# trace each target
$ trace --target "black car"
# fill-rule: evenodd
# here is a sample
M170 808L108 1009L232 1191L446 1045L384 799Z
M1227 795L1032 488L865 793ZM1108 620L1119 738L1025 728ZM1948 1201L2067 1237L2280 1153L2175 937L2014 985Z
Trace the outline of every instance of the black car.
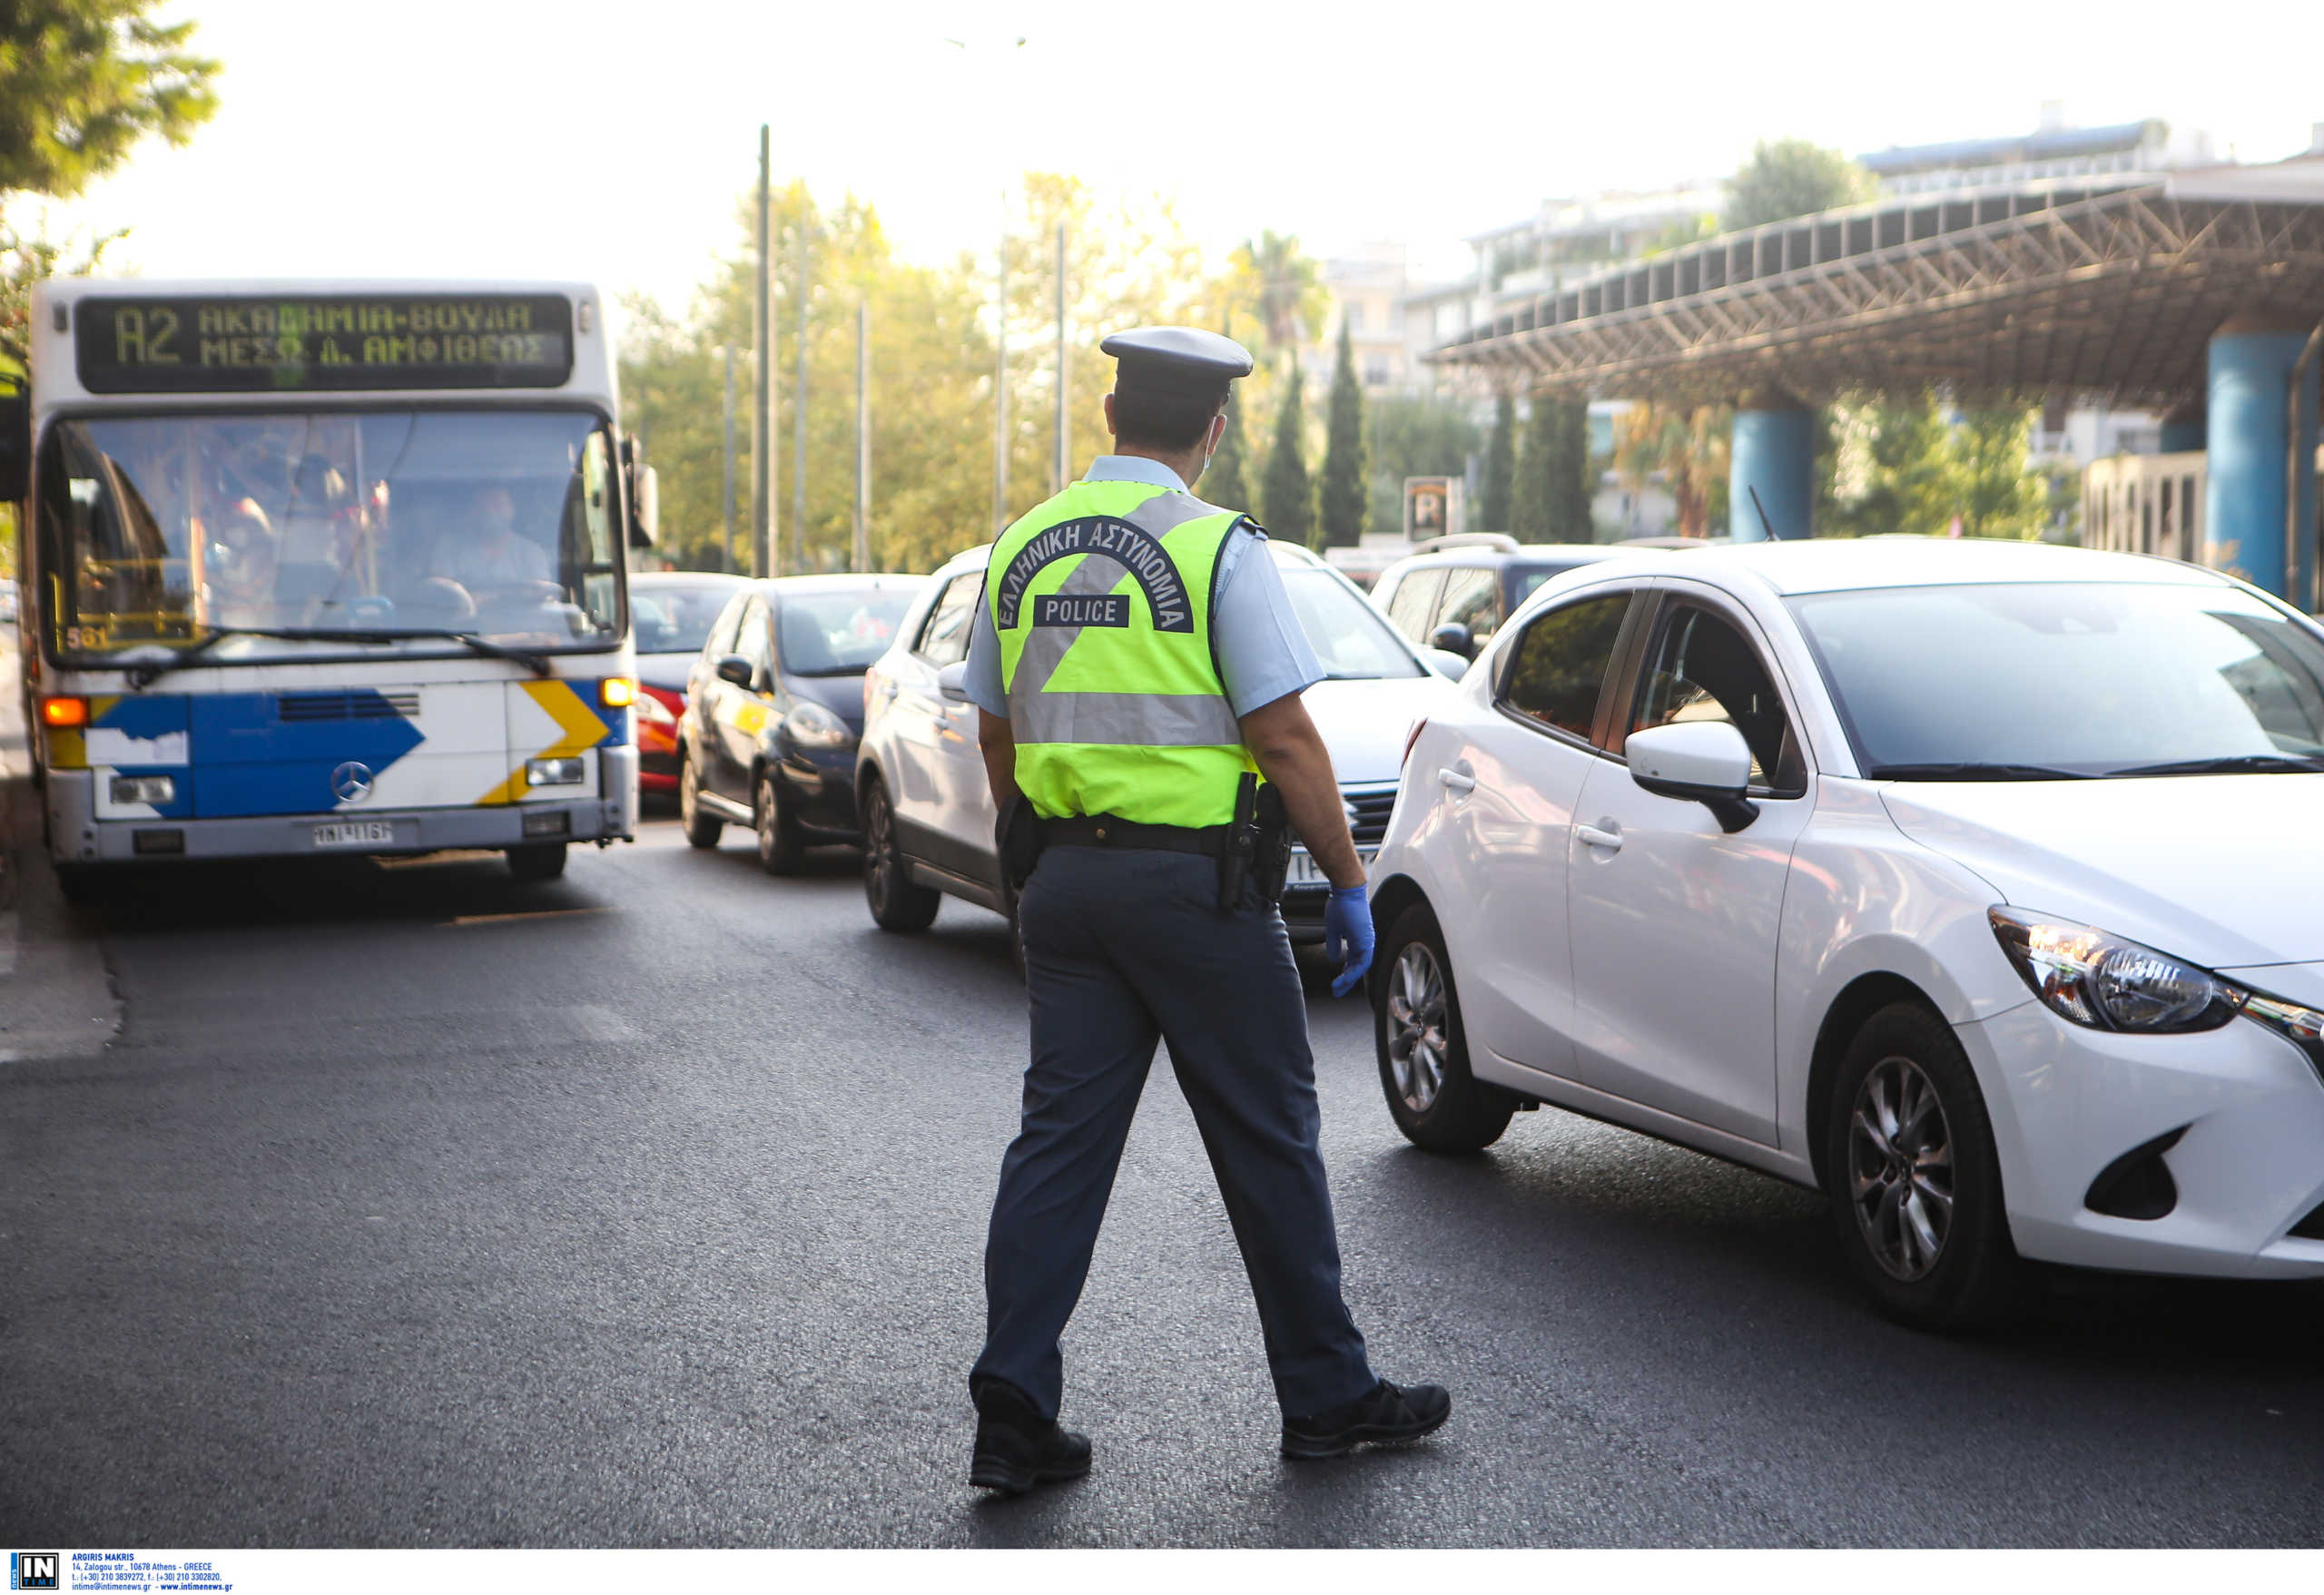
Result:
M1522 545L1501 534L1464 534L1433 539L1418 545L1413 555L1384 570L1372 590L1372 598L1415 646L1436 647L1471 659L1527 595L1554 576L1623 551L1614 546L1583 544Z
M715 623L688 677L686 710L680 730L679 804L687 842L698 848L714 847L728 822L752 825L763 863L772 874L793 871L811 844L860 841L852 779L863 715L862 682L865 668L889 648L900 620L928 578L917 576L866 574L756 580L737 591Z

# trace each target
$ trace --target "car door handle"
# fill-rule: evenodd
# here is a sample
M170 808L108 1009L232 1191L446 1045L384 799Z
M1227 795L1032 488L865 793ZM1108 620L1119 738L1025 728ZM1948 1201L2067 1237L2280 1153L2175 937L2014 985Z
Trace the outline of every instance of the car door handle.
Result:
M1622 845L1622 838L1619 832L1600 829L1590 825L1578 824L1575 828L1575 836L1585 845L1601 849L1610 853L1619 852Z
M1474 791L1476 782L1473 776L1451 768L1441 768L1438 773L1438 778L1441 783L1452 791L1464 794Z
M881 692L886 700L892 701L899 695L900 688L898 684L891 680L881 683Z

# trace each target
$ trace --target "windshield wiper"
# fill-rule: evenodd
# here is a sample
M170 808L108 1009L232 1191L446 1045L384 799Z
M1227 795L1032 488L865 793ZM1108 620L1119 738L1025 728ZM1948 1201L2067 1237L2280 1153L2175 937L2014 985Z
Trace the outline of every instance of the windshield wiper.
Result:
M2160 776L2187 774L2229 773L2315 773L2324 770L2324 762L2316 758L2272 753L2252 753L2171 762L2115 770L2108 773L2112 777Z
M1864 772L1866 779L1945 782L2079 780L2092 778L2087 773L2030 763L1957 762L1874 765Z
M349 630L331 628L271 628L226 625L214 627L202 637L167 659L139 664L126 671L127 685L140 692L167 673L191 665L211 648L229 637L246 636L307 642L385 643L410 639L438 639L459 642L480 655L522 664L537 675L547 676L552 668L547 655L497 645L474 633L448 629L376 630Z

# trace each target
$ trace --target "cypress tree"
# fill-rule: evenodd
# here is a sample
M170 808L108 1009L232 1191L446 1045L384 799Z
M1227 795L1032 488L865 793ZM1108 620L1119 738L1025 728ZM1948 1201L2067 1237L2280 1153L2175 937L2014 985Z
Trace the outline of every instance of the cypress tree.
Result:
M1594 496L1586 401L1568 401L1555 405L1557 442L1549 494L1549 536L1553 541L1585 542L1595 541L1592 505Z
M1304 420L1301 399L1301 377L1294 359L1287 369L1284 395L1277 411L1274 439L1265 468L1262 488L1264 521L1272 537L1310 546L1315 544L1316 527L1315 489L1303 454Z
M1505 388L1498 397L1494 423L1484 464L1481 509L1483 525L1478 529L1490 532L1508 532L1512 525L1512 491L1514 484L1516 417L1513 393Z
M1349 327L1343 318L1334 376L1329 397L1326 453L1320 491L1320 514L1324 542L1328 546L1352 546L1358 543L1364 530L1369 510L1369 463L1364 426L1362 389L1354 367Z
M1203 499L1222 508L1241 510L1252 504L1242 414L1243 407L1239 394L1232 390L1225 411L1226 424L1216 450L1197 488Z
M1509 530L1522 543L1550 541L1563 438L1560 426L1562 407L1543 394L1533 397L1515 464L1515 478Z

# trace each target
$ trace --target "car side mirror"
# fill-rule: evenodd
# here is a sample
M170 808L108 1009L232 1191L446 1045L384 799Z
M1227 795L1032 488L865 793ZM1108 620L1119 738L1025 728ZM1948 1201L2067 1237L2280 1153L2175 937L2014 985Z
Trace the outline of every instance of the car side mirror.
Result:
M1667 724L1630 734L1623 753L1633 780L1643 789L1659 795L1704 803L1728 834L1745 829L1758 817L1759 808L1746 796L1753 758L1747 741L1732 724L1722 722L1690 722Z
M658 540L658 473L645 462L643 443L635 438L623 438L619 446L622 475L629 495L630 546L635 547L652 547Z
M1423 661L1439 674L1450 680L1458 681L1463 677L1472 661L1467 655L1433 646L1422 649Z
M751 661L739 655L727 655L719 659L714 670L718 679L745 690L752 689L755 678L754 668Z
M16 504L30 496L32 448L29 397L21 393L0 398L0 503Z
M938 683L940 693L947 701L966 703L969 695L966 685L966 665L964 661L954 661L940 667L938 673Z
M1469 625L1458 622L1447 622L1438 626L1432 635L1430 646L1459 655L1465 660L1473 658L1477 647Z

